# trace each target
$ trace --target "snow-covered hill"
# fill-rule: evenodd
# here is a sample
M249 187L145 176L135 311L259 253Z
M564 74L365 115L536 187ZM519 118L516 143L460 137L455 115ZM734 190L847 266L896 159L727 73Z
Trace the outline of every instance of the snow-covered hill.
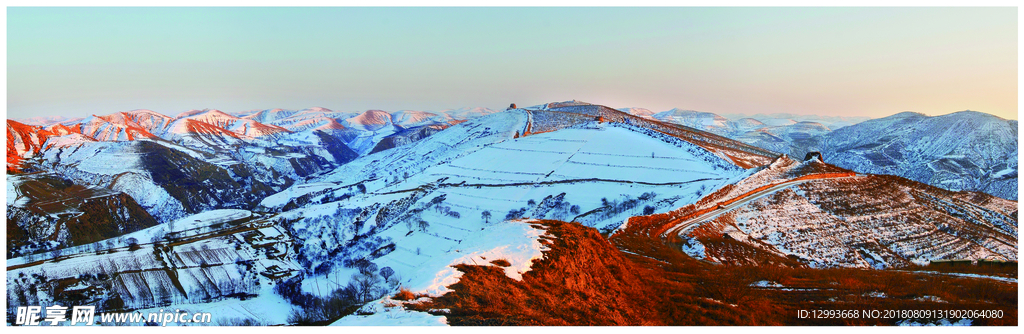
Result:
M652 116L656 119L667 122L684 125L693 128L714 133L721 135L725 135L732 132L728 119L712 113L689 110L683 110L675 108L667 111L657 113Z
M978 112L968 111L933 117L907 112L872 120L861 117L848 117L784 114L730 115L735 121L711 113L673 109L653 115L661 120L713 132L750 145L796 157L802 157L810 151L824 151L826 161L858 172L897 175L949 190L979 191L1009 199L1016 199L1017 122Z
M359 259L369 259L379 267L393 268L404 286L416 291L437 294L456 281L458 273L448 265L506 259L519 271L528 270L529 260L540 253L519 253L540 235L519 219L556 219L579 222L610 233L628 216L670 210L744 176L746 171L700 147L680 139L630 125L589 121L548 132L517 137L533 125L536 116L526 110L513 110L478 118L452 127L414 143L361 157L323 176L266 198L262 203L266 211L280 211L285 221L296 221L288 230L306 246L300 250L300 260L306 268L316 268L323 275L308 278L303 288L329 283L317 277L345 276ZM521 238L525 232L533 238L514 242L510 238ZM507 270L513 278L517 271Z
M38 116L34 117L13 119L13 120L24 124L38 126L46 126L67 121L73 121L76 119L70 119L63 116L57 115L55 116Z
M740 242L756 250L784 258L796 259L813 267L839 267L882 268L903 267L914 264L926 265L931 261L946 259L962 259L1017 260L1018 223L1016 202L977 193L955 193L894 176L867 175L852 177L816 180L781 190L725 213L683 232L687 251L695 257L723 263L757 263L757 259L743 252L737 252L731 242ZM799 163L792 160L779 163L743 181L721 198L728 199L761 184L771 183L815 170L829 172L836 169L815 160Z
M265 124L269 124L277 120L289 117L302 111L278 109L260 110L245 111L233 114L239 117L253 120ZM316 109L324 109L322 108L313 108Z
M646 118L655 119L654 116L656 113L648 109L642 108L620 108L616 110L618 110L632 115Z
M351 127L365 131L374 131L382 129L382 128L394 125L390 114L384 111L378 110L369 110L363 113L345 120L346 123Z
M748 118L755 119L770 126L782 126L794 124L800 122L814 122L822 124L827 127L832 129L836 129L855 124L871 119L870 117L856 116L836 116L830 115L826 112L818 115L812 114L799 114L781 113L765 114L761 113L755 114L735 114L729 113L720 115L731 120L738 120L744 118Z
M450 116L442 114L437 114L428 112L407 110L402 110L391 114L394 124L406 128L435 124L449 124L449 122L453 120Z
M889 117L868 121L836 130L823 136L820 148L827 161L841 167L867 173L896 175L949 190L961 190L978 191L1013 200L1017 200L1018 121L1008 120L980 112L965 111L939 116L931 117L915 113L901 113Z

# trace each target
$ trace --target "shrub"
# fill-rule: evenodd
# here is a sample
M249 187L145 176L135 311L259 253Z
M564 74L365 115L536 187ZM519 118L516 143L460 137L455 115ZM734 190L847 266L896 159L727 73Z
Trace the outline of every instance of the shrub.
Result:
M393 298L393 299L400 300L406 300L404 301L412 300L416 299L416 296L411 291L404 287L400 289L398 293L397 292Z

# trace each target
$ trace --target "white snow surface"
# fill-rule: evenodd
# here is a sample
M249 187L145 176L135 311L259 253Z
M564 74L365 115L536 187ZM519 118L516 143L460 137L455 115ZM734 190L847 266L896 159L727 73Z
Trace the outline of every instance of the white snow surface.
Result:
M251 211L236 209L221 209L219 210L212 210L189 216L170 223L175 232L203 227L218 223L247 218L252 216Z
M188 304L177 304L161 307L138 310L144 314L152 312L170 312L178 310L192 314L203 312L210 313L212 322L207 325L219 325L219 322L234 319L250 319L259 322L263 325L275 325L288 324L288 318L293 310L300 310L300 308L291 304L279 295L273 292L273 286L262 283L257 297L248 300L226 299L210 303ZM176 323L166 323L169 326L184 325Z
M912 271L915 273L923 273L935 275L943 275L960 277L975 278L982 278L989 279L1011 283L1018 284L1018 279L996 276L975 274L965 273L941 272L927 271Z
M463 273L452 267L458 264L490 265L490 261L504 259L512 265L504 268L505 274L512 279L521 280L522 274L530 270L533 260L541 258L545 248L539 241L539 237L547 232L531 227L530 220L505 222L487 227L480 231L473 233L473 237L464 239L462 243L454 245L447 249L432 247L438 243L434 238L415 237L407 238L399 250L375 261L382 266L391 266L406 280L402 283L415 293L425 293L435 297L451 291L446 287L458 282ZM404 249L414 247L421 248L421 255L410 253Z
M354 314L344 317L333 323L329 326L448 326L446 317L432 315L424 312L414 311L406 309L402 306L402 302L385 297L379 300L371 302L361 308L358 312L367 313L374 313L369 315L362 315Z
M762 280L750 284L749 286L753 287L774 288L781 288L786 287L783 285L773 281Z

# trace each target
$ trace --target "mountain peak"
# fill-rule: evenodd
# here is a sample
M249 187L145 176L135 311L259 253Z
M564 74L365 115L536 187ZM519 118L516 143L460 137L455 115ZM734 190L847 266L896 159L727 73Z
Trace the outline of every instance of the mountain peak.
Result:
M919 117L927 117L929 116L919 112L905 111L886 117L887 118L900 118Z
M684 114L691 114L700 113L699 111L688 109L677 108L673 108L665 112L667 113Z
M303 111L320 112L333 112L333 110L327 108L319 107L311 107L313 108L308 108L303 110ZM277 111L281 111L281 109L273 109L275 110L271 110L271 112Z
M951 116L955 115L955 117L971 118L976 119L984 119L1001 120L1005 121L1007 119L1001 118L1001 117L983 112L970 110L963 110L965 111L960 111L948 114L942 116ZM941 115L937 117L942 117Z
M546 109L551 109L564 107L577 106L595 105L593 104L577 100L573 99L575 100L559 102L554 102L546 104Z

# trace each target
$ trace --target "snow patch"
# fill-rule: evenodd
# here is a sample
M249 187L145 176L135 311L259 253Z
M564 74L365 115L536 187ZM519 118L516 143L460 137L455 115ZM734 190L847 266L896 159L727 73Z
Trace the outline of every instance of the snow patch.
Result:
M189 216L175 221L169 224L173 231L176 232L203 227L218 223L242 219L253 216L251 212L246 210L232 209L222 209L220 210L213 210Z
M753 287L772 288L781 288L785 287L785 286L776 282L764 280L762 280L750 284L749 286Z
M426 262L418 272L433 271L434 275L416 275L414 279L419 281L411 285L411 290L418 293L426 293L432 296L440 296L450 291L447 286L457 283L463 274L452 266L460 264L481 265L489 265L491 261L502 259L509 262L510 266L504 268L505 274L510 278L517 280L522 280L522 274L530 270L534 259L539 259L546 248L540 243L539 236L544 235L546 231L534 228L529 224L536 221L510 221L486 228L473 238L467 239L463 246L449 251Z
M698 259L706 259L706 254L704 245L694 238L683 237L685 238L684 243L681 248L683 252L692 257Z
M445 316L436 316L428 313L410 310L403 307L401 302L392 300L388 297L366 304L354 314L344 317L333 323L329 326L448 326L447 319Z

